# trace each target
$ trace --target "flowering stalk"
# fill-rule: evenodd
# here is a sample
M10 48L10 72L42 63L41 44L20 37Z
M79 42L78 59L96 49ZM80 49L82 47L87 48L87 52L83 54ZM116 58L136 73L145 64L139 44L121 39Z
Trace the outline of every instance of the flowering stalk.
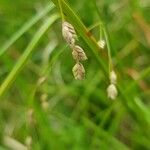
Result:
M116 83L117 77L114 71L113 70L113 64L111 54L111 45L109 40L109 36L107 31L107 27L104 24L101 18L99 10L96 4L96 1L93 1L95 7L99 17L101 25L100 37L100 41L99 45L100 47L104 47L105 44L104 43L101 38L102 38L102 32L104 32L104 35L106 42L108 53L108 70L110 82L110 84L107 89L107 93L109 98L114 99L117 97L118 91L117 93Z
M61 0L58 0L58 3L61 15L62 21L64 20L63 10L62 9Z
M112 69L113 71L113 66L111 54L111 48L109 39L107 30L108 29L104 28L104 34L106 41L108 52L108 61L109 75L111 71Z
M100 35L99 39L98 44L101 49L104 49L105 45L106 44L104 39L103 38L103 27L101 23L100 25Z
M117 97L118 93L116 86L117 75L116 74L113 69L113 64L111 54L111 49L109 40L107 30L105 27L104 32L104 33L106 40L108 51L108 61L109 67L108 65L109 71L110 85L108 86L107 91L108 97L112 99L113 100Z
M77 37L76 32L73 26L69 22L65 21L62 8L61 5L61 0L58 0L60 10L62 18L62 35L65 40L69 45L72 50L72 54L73 58L76 62L76 63L72 70L73 74L75 78L76 79L80 80L84 78L85 74L85 70L83 65L79 62L82 61L83 61L87 59L87 57L84 51L80 46L75 44Z

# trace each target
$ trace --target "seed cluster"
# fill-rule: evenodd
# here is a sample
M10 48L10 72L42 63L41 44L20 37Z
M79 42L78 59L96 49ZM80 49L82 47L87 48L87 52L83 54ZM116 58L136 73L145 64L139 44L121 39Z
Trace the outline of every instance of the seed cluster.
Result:
M77 35L74 28L71 24L66 21L65 20L62 24L62 33L63 37L69 45L72 50L72 55L73 59L77 62L76 63L72 70L73 74L75 78L75 79L80 80L82 80L83 79L85 75L85 71L84 67L81 63L81 61L85 61L87 58L87 57L84 51L80 46L76 44L76 41Z
M112 99L113 100L117 97L118 93L116 86L117 75L116 74L114 71L111 71L110 74L109 79L110 77L110 84L107 89L107 91L108 97Z
M76 63L72 70L73 74L75 79L80 80L82 80L83 79L85 75L85 71L84 67L81 62L81 61L85 61L87 58L87 57L83 49L77 44L76 43L77 36L76 32L74 28L69 22L65 21L63 21L62 26L62 33L63 37L69 45L72 50L72 56ZM117 78L116 73L112 70L109 75L110 83L110 84L107 89L107 91L108 97L112 99L113 100L117 97L118 93L116 86L116 82ZM98 41L98 44L101 49L104 49L105 45L106 45L105 40L102 39Z

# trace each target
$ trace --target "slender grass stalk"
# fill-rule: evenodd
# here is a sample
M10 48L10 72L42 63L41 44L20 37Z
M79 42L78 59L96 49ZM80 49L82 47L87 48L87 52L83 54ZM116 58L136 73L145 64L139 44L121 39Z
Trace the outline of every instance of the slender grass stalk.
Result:
M100 29L104 31L104 34L106 41L108 52L108 62L109 60L108 65L109 73L112 71L113 67L112 57L111 54L112 48L110 42L110 40L107 28L104 22L101 17L100 12L98 8L95 0L93 2L96 10L99 17L99 21L101 22L101 28L103 29ZM102 36L101 34L100 37Z
M41 12L37 14L29 20L15 33L14 33L10 39L5 42L7 43L4 43L4 46L3 44L1 48L0 46L0 57L4 54L11 45L18 39L28 30L42 18L49 12L54 8L54 4L50 3L49 5L48 3L48 6L44 8Z
M35 34L33 38L27 47L24 52L21 56L12 70L6 78L0 87L0 98L4 93L5 92L6 92L13 82L16 78L17 76L23 68L29 58L33 52L36 45L47 30L59 17L57 14L53 14L55 15L50 16L48 20L46 20L42 26L40 28Z
M69 6L64 0L62 0L62 2L63 10L66 15L66 16L71 23L73 24L80 35L83 39L89 46L93 52L100 65L102 66L106 74L107 71L106 66L106 65L102 59L101 60L98 54L97 54L95 50L98 50L97 44L93 36L88 36L88 30L84 25L79 18ZM126 93L124 93L121 86L119 84L118 87L121 94L122 100L123 98L122 102L128 107L126 108L130 110L129 106L128 105L128 98L126 97ZM107 40L108 50L111 50L111 45L109 41L109 37L106 29L105 31L105 35ZM52 0L55 4L58 7L57 1L56 0ZM103 22L101 22L101 16L100 19L101 25L103 25ZM111 65L109 68L110 71L111 67ZM109 51L110 53L108 54L111 54L111 51Z
M111 53L111 49L109 37L106 27L104 27L103 31L104 29L104 35L106 40L108 51L108 60L109 62L108 61L109 67L109 74L113 69L113 65Z
M103 40L103 28L100 24L100 38L98 39Z
M64 16L62 7L61 0L58 0L59 7L61 15L61 18L63 22L64 20Z

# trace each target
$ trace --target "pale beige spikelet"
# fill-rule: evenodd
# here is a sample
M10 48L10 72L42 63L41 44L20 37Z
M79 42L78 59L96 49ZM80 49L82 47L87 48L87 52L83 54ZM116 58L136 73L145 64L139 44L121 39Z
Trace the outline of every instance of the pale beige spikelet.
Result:
M98 41L98 44L101 49L104 49L106 44L105 41L106 40L102 40Z
M111 71L110 74L110 78L109 76L110 80L110 83L115 84L116 84L117 80L116 82L117 78L117 76L115 72L116 71Z
M87 57L84 51L80 46L76 45L73 47L72 55L73 57L76 61L82 61L87 60Z
M107 93L108 97L112 99L113 100L117 97L118 93L116 86L114 84L110 84L107 89Z
M83 79L85 75L85 71L84 67L81 63L77 62L79 63L76 63L72 70L73 72L73 74L76 80L82 80Z
M75 43L76 33L74 27L69 23L65 21L62 23L62 34L67 43L72 47L73 47Z

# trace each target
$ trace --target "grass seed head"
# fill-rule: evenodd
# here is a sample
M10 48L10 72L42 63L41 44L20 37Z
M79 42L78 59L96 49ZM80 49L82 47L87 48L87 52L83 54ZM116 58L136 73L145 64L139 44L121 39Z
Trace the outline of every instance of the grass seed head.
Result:
M98 44L101 49L104 49L105 47L105 43L106 45L105 40L101 40L97 42L99 43Z
M118 93L116 86L114 84L110 84L107 89L107 91L108 97L112 99L113 100L117 97Z
M62 23L62 34L67 43L71 46L69 47L73 47L75 43L76 33L74 27L69 23L65 21Z
M76 61L83 61L87 59L87 57L84 51L80 46L76 45L73 47L72 55L73 57Z
M73 74L76 80L82 80L83 79L85 75L85 71L84 67L81 63L77 62L79 63L76 63L72 70L73 72Z
M115 72L116 71L112 71L111 70L110 75L109 79L110 77L110 81L112 84L116 84L117 76Z

